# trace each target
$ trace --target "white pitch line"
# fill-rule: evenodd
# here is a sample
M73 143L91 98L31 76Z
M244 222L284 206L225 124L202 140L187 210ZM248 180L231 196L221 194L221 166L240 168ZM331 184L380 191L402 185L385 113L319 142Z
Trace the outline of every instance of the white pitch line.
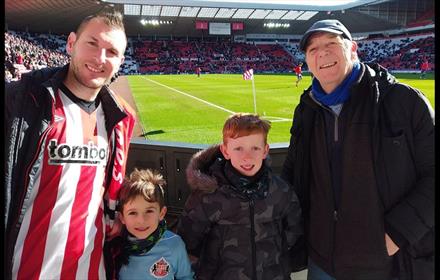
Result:
M164 87L181 94L194 99L200 102L204 103L208 105L227 112L231 114L232 114L236 113L232 111L225 108L212 103L186 93L176 89L163 84L153 80L147 78L143 76L142 77L142 78L156 84ZM272 122L276 122L291 121L291 119L281 118L279 117L263 116L263 118L271 118L275 119L270 121Z
M144 77L142 77L142 78L147 80L158 85L162 86L171 90L179 93L186 96L194 99L200 102L204 103L208 105L216 108L227 112L231 114L232 114L236 113L232 111L225 108L196 97L189 94L168 86L155 81Z
M268 120L273 123L276 122L287 122L292 120L286 119L276 119L274 120Z
M262 117L270 120L274 122L289 121L291 121L291 119L284 118L278 117L268 116L264 116Z

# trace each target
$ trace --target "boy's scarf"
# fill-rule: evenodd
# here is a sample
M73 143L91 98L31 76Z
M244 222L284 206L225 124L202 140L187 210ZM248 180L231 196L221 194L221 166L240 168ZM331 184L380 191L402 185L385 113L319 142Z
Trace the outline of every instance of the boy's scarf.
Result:
M312 82L312 93L315 98L323 105L330 106L344 103L349 97L349 89L353 82L359 77L361 70L360 63L355 61L351 74L334 90L328 94L323 90L318 80L315 77Z
M240 195L249 199L262 199L267 197L269 186L269 167L265 166L264 163L260 170L252 177L245 176L241 174L234 168L229 160L227 160L224 167L224 172L225 176L231 185L230 184L231 189Z
M160 221L157 229L145 239L139 239L127 232L126 233L126 237L123 244L122 253L119 257L118 261L122 264L128 264L128 260L130 255L137 255L135 256L142 255L148 253L161 238L167 229L165 220Z

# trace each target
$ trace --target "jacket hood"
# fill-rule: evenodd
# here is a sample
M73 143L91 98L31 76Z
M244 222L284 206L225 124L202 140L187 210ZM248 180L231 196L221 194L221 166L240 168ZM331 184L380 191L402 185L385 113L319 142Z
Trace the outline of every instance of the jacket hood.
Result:
M204 150L200 151L193 155L186 169L187 182L192 190L197 190L205 192L212 192L216 190L221 184L223 176L217 172L214 172L217 174L212 174L211 166L215 164L222 165L221 161L225 161L224 157L220 150L220 145L218 144L210 147ZM263 162L263 166L270 168L271 163L271 159L269 154Z
M389 73L387 69L380 65L376 63L364 63L366 70L364 71L368 71L370 76L382 84L386 85L387 84L391 85L396 83L398 81L397 80L394 76Z
M204 150L200 151L193 155L186 169L187 182L192 190L198 190L206 192L212 192L218 188L218 183L215 177L208 173L208 169L217 158L224 158L220 150L220 145L214 145Z
M376 63L365 63L365 71L364 75L368 75L371 80L371 86L375 88L375 94L376 94L375 98L376 102L380 102L380 101L389 90L397 83L397 79L393 75L389 73L387 69L380 65ZM381 91L377 90L381 87Z

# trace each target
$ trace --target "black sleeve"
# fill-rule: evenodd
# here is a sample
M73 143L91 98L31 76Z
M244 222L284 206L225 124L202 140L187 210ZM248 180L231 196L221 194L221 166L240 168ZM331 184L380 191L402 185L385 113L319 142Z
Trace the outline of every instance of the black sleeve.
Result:
M434 228L434 174L435 170L434 149L434 136L435 132L434 123L434 111L425 97L422 93L411 88L408 95L411 97L405 107L409 113L410 123L410 132L414 143L411 145L413 150L412 155L415 168L416 178L415 182L411 188L400 201L393 206L385 215L385 229L395 243L400 247L408 244L412 245L416 244L429 232L433 232Z
M5 113L4 111L5 117L5 135L10 135L9 131L8 131L11 127L12 121L17 114L20 107L20 101L24 93L25 86L22 81L13 81L15 82L5 83Z

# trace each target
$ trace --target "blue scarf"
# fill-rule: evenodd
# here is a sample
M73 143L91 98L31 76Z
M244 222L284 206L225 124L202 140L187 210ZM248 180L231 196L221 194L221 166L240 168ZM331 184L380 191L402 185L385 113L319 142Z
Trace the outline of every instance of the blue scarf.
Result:
M315 77L312 82L312 93L315 98L323 105L330 106L344 103L349 97L349 89L355 80L356 81L359 76L361 71L361 67L359 62L355 62L351 74L334 90L328 94L323 90L318 80Z

